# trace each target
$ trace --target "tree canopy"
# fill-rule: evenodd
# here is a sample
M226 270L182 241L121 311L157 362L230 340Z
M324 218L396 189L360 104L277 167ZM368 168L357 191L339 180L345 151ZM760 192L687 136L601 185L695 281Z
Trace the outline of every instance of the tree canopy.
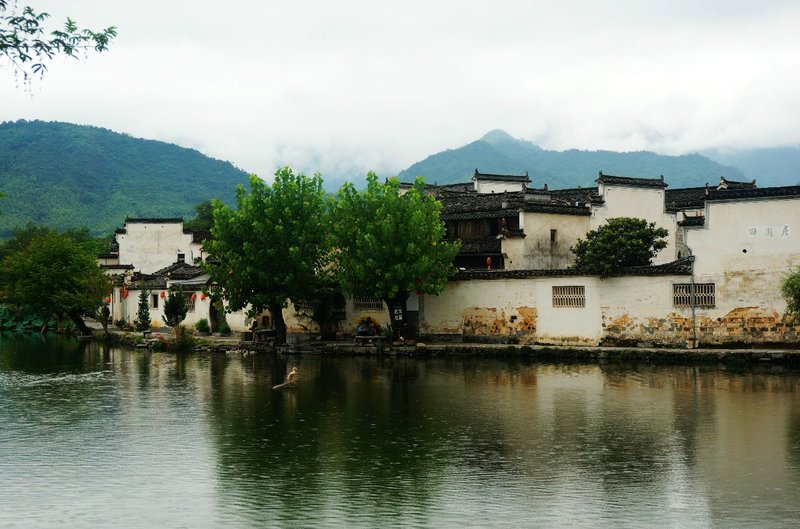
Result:
M117 29L113 26L97 31L78 27L76 22L68 18L61 29L49 31L45 28L45 23L50 15L45 12L37 12L30 6L23 7L20 13L16 10L16 1L10 15L0 15L0 56L5 56L12 65L17 73L22 73L24 83L29 82L32 75L42 77L47 69L47 62L59 55L69 57L78 58L84 53L92 49L97 52L106 51L112 39L117 36ZM5 13L8 9L8 0L0 0L0 13Z
M606 224L586 234L586 239L579 239L571 249L576 258L573 268L581 271L606 277L619 273L626 267L649 265L660 250L667 246L668 231L642 219L626 217L610 218Z
M85 230L74 232L59 233L50 229L30 227L25 230L18 230L13 238L3 245L0 263L0 301L21 312L37 315L46 318L52 315L58 321L69 317L83 333L91 332L80 317L83 310L94 311L102 302L104 295L110 288L108 277L97 265L96 256L98 248L96 242L89 238Z
M419 177L411 189L404 194L400 192L399 182L395 177L381 184L376 174L370 172L367 177L367 189L360 193L351 183L345 183L339 190L333 214L332 231L335 237L336 259L336 274L342 287L351 295L372 297L384 300L392 315L394 305L405 301L411 291L429 294L439 294L443 289L449 275L455 271L453 260L459 249L460 244L443 242L445 227L440 217L441 203L425 191L424 181Z
M314 295L319 276L326 270L329 251L328 205L319 173L310 177L286 167L277 171L271 186L255 175L250 175L250 192L242 186L237 186L235 210L216 199L213 203L214 224L211 230L213 238L205 244L214 261L204 266L214 282L221 285L230 311L248 307L252 315L268 309L272 310L276 329L276 338L279 343L285 340L285 324L280 310L291 300L306 299Z

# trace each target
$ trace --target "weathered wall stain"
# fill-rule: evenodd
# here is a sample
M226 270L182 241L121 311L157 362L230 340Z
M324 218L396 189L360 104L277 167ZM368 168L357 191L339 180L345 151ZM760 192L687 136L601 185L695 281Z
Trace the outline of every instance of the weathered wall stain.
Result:
M696 334L700 342L708 345L741 344L763 344L772 343L786 344L797 343L800 336L800 323L791 318L772 310L768 310L758 307L737 307L718 319L698 314L696 318ZM614 317L603 316L604 335L601 342L605 345L638 342L644 342L660 345L679 346L692 337L692 318L672 312L661 318L654 317L638 318L625 314Z
M471 307L462 311L462 335L466 337L490 337L498 339L511 339L518 340L522 343L533 343L536 337L537 309L532 307L520 307L512 309L501 310L494 307Z

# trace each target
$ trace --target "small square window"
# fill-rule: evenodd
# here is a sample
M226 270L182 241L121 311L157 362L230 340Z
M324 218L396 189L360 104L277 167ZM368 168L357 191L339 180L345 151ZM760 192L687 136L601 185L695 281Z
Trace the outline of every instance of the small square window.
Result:
M558 308L580 308L585 307L585 286L553 286L552 289L553 307Z
M711 308L715 307L715 283L695 283L695 300L694 307ZM677 283L673 285L673 303L675 307L692 307L692 283Z

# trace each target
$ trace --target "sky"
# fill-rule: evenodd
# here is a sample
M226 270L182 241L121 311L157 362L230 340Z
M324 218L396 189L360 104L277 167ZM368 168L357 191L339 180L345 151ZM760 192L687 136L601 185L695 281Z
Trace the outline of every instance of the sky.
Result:
M795 0L511 0L379 0L207 1L17 0L51 14L51 26L60 25L68 16L92 30L114 25L119 33L106 54L90 53L84 60L53 60L46 75L26 89L0 58L0 121L41 119L91 125L192 148L268 179L280 165L333 178L373 171L388 177L433 153L467 144L498 128L548 149L650 150L664 154L681 154L716 148L725 150L800 145L800 3Z

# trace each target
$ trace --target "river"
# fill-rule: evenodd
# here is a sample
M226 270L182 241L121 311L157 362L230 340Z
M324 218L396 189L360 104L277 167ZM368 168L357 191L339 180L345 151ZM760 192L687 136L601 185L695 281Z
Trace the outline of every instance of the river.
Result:
M198 354L180 355L113 348L35 336L0 334L0 527L196 528L211 527L655 527L791 527L800 521L800 372L770 366L739 371L716 366L671 366L538 363L516 359L351 357ZM271 390L294 365L299 371L295 390Z

